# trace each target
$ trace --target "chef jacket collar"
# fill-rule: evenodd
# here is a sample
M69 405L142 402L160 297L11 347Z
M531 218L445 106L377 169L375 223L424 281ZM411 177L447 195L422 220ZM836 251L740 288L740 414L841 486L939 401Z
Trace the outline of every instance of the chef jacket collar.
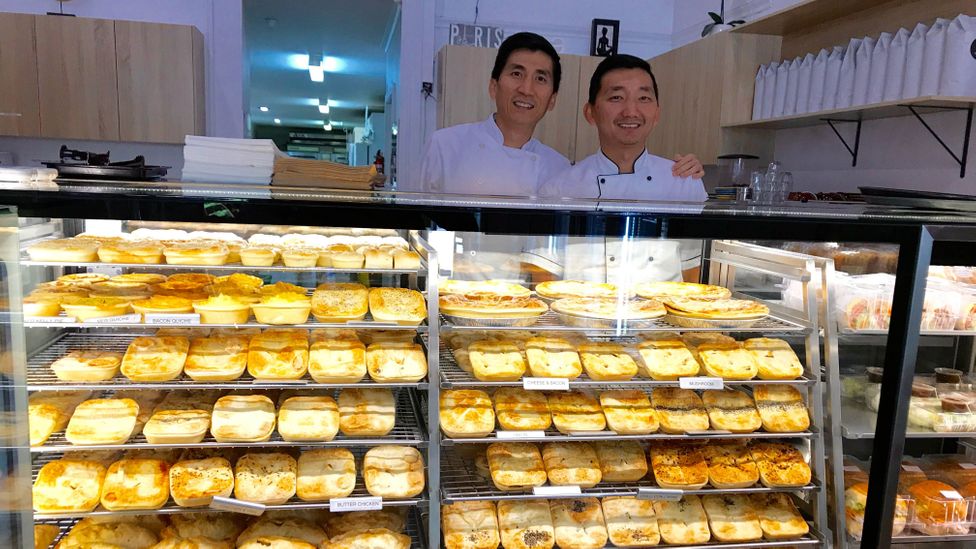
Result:
M613 161L607 157L601 148L597 156L597 173L600 175L631 175L629 174L621 174L619 167ZM639 157L635 160L633 173L637 174L643 171L650 159L650 155L645 148Z
M495 120L496 113L492 113L481 125L483 130L489 137L500 145L504 147L504 137ZM538 141L533 137L524 144L521 148L522 150L532 151L534 143Z

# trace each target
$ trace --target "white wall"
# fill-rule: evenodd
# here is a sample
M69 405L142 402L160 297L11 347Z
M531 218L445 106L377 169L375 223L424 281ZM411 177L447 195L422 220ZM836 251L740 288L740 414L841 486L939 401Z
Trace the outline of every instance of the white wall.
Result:
M617 0L597 2L590 0L562 0L558 3L540 0L493 0L480 2L476 24L502 27L506 36L522 31L536 32L550 40L561 54L589 55L591 23L594 18L620 20L620 38L619 51L647 58L670 50L674 8L674 4L681 4L672 0ZM454 23L474 24L476 0L437 0L435 28L435 52L449 42L449 24Z
M75 0L65 3L65 11L84 17L178 24L195 26L203 34L206 51L205 62L207 135L225 137L242 137L244 133L243 60L243 25L241 0L166 0L162 2L149 0ZM146 155L148 161L159 164L170 164L178 169L182 164L181 145L120 144L111 142L90 143L86 148L96 150L112 149L114 159L129 156L128 151ZM23 139L0 137L0 151L10 151L16 154L15 161L25 163L38 159L48 159L56 156L58 147L63 140L53 139ZM58 3L52 0L0 0L0 12L12 12L41 14L59 9ZM66 143L82 146L86 142L72 141Z

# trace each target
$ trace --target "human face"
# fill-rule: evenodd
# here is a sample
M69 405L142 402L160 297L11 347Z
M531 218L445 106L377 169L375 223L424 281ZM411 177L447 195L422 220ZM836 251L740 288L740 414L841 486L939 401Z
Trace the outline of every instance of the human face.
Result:
M643 146L659 119L660 111L657 99L654 94L651 76L643 70L634 68L612 70L604 75L594 104L584 104L584 116L589 123L596 126L600 139L601 147L608 148Z
M500 125L515 126L529 126L533 128L555 104L556 95L553 90L553 61L548 55L540 51L516 50L509 57L497 80L491 79L489 85L489 94L496 104L496 110Z

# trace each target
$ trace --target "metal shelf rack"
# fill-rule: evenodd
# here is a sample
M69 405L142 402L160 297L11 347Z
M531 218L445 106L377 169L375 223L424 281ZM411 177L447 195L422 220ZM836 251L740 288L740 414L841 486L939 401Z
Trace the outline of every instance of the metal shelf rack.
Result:
M213 266L209 265L184 265L166 264L85 262L55 261L57 262L33 261L25 254L21 256L20 265L25 266L54 267L71 267L100 269L109 268L121 268L141 270L156 270L165 271L169 270L188 271L223 272L285 272L335 274L348 274L407 275L427 275L427 262L422 260L420 269L332 268L334 267L289 267L281 265L275 265L267 267L247 266L240 263L233 263Z
M71 321L69 316L62 315L55 317L27 317L24 323L24 327L35 328L88 328L92 329L115 328L136 328L150 330L168 327L191 328L242 328L305 329L309 330L320 329L361 329L394 330L424 332L428 331L428 326L423 323L417 326L409 326L388 322L373 321L371 315L367 314L365 320L340 323L329 323L319 322L311 316L304 324L286 325L272 325L250 321L239 324L226 324L206 323L184 324L169 326L148 324L141 322L105 322L91 321L85 322Z
M648 327L635 328L625 324L612 328L594 328L565 325L556 314L549 312L542 315L532 324L526 326L460 325L454 323L441 314L440 323L442 330L465 331L477 330L498 331L527 330L532 331L584 333L588 335L605 336L623 336L660 331L683 332L687 331L702 332L730 332L751 333L761 332L769 334L788 333L805 333L809 331L809 327L774 314L757 321L749 326L740 328L710 327L693 328L683 327L669 321L664 317L645 322Z
M29 391L96 390L139 389L180 390L221 389L230 390L285 389L317 389L362 387L385 388L409 388L426 389L428 384L424 381L409 383L377 383L367 376L358 383L340 383L324 384L315 382L308 374L298 380L256 380L245 371L237 380L214 382L198 382L183 373L177 379L166 382L134 382L119 374L110 380L99 382L72 382L59 380L50 367L52 363L72 350L98 350L124 353L132 339L140 334L131 333L69 332L58 336L46 346L29 357L27 364L27 382Z

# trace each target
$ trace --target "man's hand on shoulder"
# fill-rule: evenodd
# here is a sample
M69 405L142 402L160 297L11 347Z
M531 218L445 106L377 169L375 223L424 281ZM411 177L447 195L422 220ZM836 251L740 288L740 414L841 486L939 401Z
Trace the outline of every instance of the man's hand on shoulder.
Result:
M693 154L677 155L673 158L675 162L672 168L672 174L677 177L688 177L696 179L701 179L704 175L704 169L702 164L698 158Z

